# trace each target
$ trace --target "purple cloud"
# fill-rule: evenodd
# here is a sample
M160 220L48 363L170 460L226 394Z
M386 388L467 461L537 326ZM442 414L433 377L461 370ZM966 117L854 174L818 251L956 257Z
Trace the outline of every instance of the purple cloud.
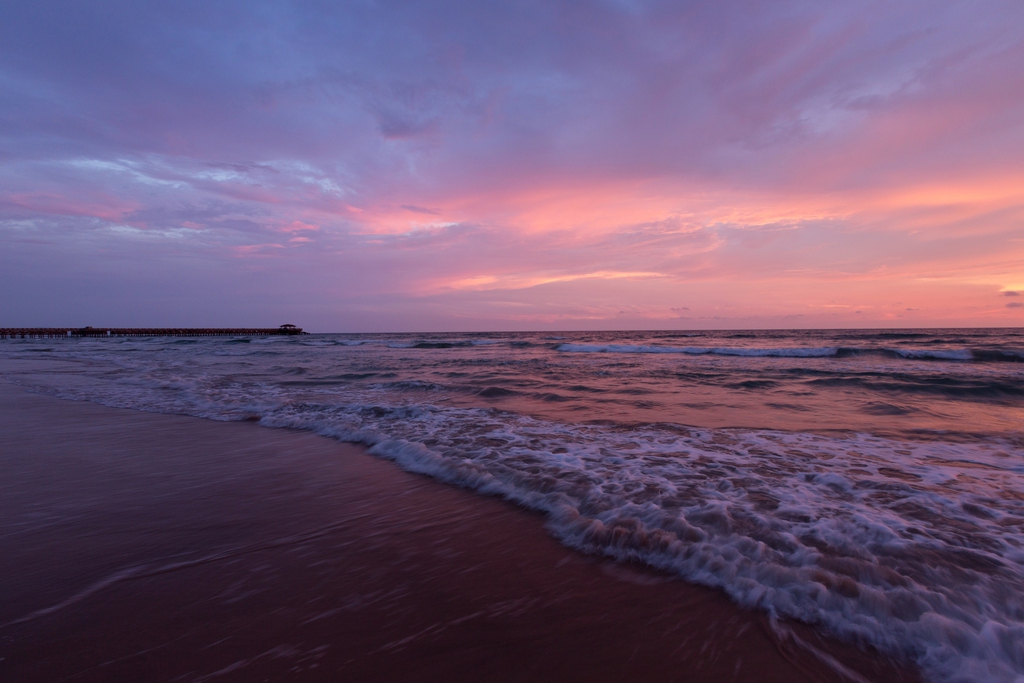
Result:
M0 31L0 302L15 323L63 323L67 315L126 316L125 322L212 324L226 315L299 310L319 329L382 328L405 324L411 311L431 310L417 325L576 324L634 309L639 320L676 319L681 290L699 281L717 316L805 315L824 325L841 313L883 316L909 312L905 304L882 309L895 287L938 322L975 321L993 287L1019 286L1019 227L1024 211L1019 165L1024 146L1022 11L1018 3L811 3L528 2L514 3L138 3L109 1L24 3L7 8ZM758 312L745 303L751 285L771 291L780 308Z

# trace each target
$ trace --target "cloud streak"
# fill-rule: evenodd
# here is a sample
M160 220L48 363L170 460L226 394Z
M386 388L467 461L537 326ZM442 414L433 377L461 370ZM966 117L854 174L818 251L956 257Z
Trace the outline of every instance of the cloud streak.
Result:
M0 28L0 277L10 324L65 324L68 314L113 323L216 323L236 315L307 317L313 329L462 329L487 327L1021 324L1020 313L997 298L1024 286L1024 81L1024 12L1018 3L813 3L778 3L467 3L237 3L24 2Z

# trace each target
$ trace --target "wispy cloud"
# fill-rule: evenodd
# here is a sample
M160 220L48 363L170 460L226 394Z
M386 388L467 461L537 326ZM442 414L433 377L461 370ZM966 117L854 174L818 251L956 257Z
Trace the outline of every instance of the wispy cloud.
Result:
M867 324L1020 324L1017 302L995 307L992 296L1014 296L1024 288L1024 170L1024 97L1019 68L1024 59L1024 15L1018 2L852 2L826 7L797 0L726 7L719 3L548 3L392 2L315 7L273 0L260 4L183 2L172 10L154 3L23 3L6 11L0 37L0 304L22 323L44 311L55 317L88 308L141 320L159 309L151 304L197 291L191 310L210 317L243 309L255 287L264 306L301 310L320 329L519 325L682 324ZM108 299L87 293L101 275L119 288Z

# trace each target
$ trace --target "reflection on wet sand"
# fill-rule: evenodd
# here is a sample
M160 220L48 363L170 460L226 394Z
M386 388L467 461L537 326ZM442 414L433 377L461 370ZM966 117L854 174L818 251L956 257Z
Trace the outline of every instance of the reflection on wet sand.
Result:
M856 680L918 680L881 657L827 641L806 630L739 609L722 595L637 566L617 565L566 550L544 532L540 518L494 499L484 498L407 473L356 448L304 433L120 410L26 394L8 384L0 394L0 446L5 474L0 502L3 524L0 597L0 673L5 681L67 680L290 680L833 681L844 671Z

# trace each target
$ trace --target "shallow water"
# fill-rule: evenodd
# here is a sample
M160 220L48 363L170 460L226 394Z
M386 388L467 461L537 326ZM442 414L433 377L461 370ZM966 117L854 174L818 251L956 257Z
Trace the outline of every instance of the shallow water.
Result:
M11 377L37 391L112 405L225 419L259 419L268 426L298 427L367 445L408 469L514 500L548 514L550 530L567 545L619 558L640 560L700 583L722 588L740 603L820 625L839 635L918 662L933 680L1023 680L1024 660L1024 331L1020 330L908 330L894 331L494 334L460 335L320 335L274 338L8 340L0 344L0 357L68 361L45 371Z

